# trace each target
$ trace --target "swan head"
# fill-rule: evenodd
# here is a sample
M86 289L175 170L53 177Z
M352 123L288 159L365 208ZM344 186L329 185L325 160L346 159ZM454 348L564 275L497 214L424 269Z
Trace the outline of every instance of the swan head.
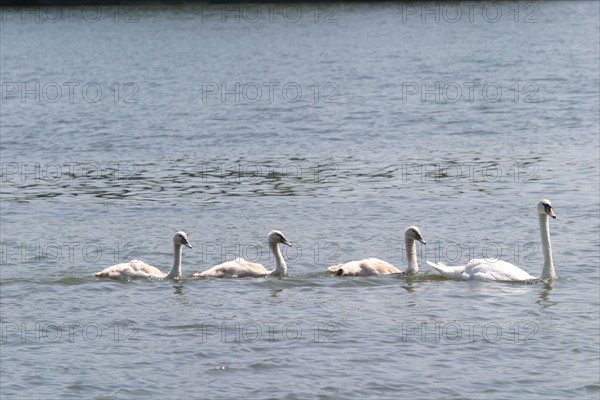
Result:
M422 243L422 244L426 244L426 242L422 236L420 231L418 227L414 226L409 226L405 231L405 239L408 240L416 240Z
M187 234L183 231L179 231L178 233L177 231L173 237L173 243L176 245L181 246L183 245L189 248L192 248L192 246L188 240L187 238Z
M543 199L538 203L537 210L538 214L544 215L545 214L553 218L556 218L556 215L552 209L551 203L548 199Z
M292 246L291 242L287 240L282 232L278 230L274 230L269 233L267 238L269 244L277 244L281 243L286 245L288 246Z

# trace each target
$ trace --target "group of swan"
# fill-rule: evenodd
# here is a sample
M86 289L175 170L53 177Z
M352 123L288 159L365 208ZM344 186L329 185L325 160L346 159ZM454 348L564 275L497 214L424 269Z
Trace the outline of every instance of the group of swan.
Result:
M279 242L289 246L293 246L285 237L281 231L274 230L269 233L268 238L269 246L275 258L276 264L276 268L271 272L261 264L250 262L240 258L220 264L208 270L194 274L194 276L201 277L235 278L242 277L258 277L270 275L283 275L287 273L287 267L279 246ZM94 274L97 277L120 279L153 278L158 279L181 279L181 271L182 246L193 248L188 240L185 232L179 231L173 236L174 252L174 258L173 265L169 273L165 274L157 268L149 265L139 260L133 260L127 263L118 264L107 268Z
M500 260L474 259L465 265L450 267L440 263L425 261L443 276L451 279L470 280L523 281L537 279L515 265ZM240 258L217 265L205 271L193 274L196 277L236 278L247 277L261 277L269 275L284 275L287 271L287 266L278 244L292 245L280 231L275 230L270 232L267 238L269 247L275 258L276 266L271 272L261 264L250 262ZM375 258L371 258L339 264L329 267L329 271L337 275L358 276L380 275L401 273L414 274L419 272L415 241L426 243L418 227L412 226L405 229L405 242L409 268L404 272L385 261ZM95 274L95 276L116 279L152 278L163 279L179 279L181 275L182 246L192 248L185 232L180 231L173 236L174 258L172 269L166 274L156 268L138 260L134 260L109 267ZM549 200L544 199L538 203L537 209L540 225L544 264L540 279L556 279L552 255L548 217L557 218Z

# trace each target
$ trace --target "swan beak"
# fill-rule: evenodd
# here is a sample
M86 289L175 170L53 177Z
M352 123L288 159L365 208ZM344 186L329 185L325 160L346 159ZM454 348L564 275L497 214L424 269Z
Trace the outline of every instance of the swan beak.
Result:
M189 248L190 248L191 250L192 246L187 239L184 238L183 242L182 240L183 245L184 245Z
M422 243L422 244L426 244L426 241L422 238L418 238L418 241Z
M292 243L287 240L288 239L283 238L282 242L280 242L288 246L292 246Z
M543 204L544 206L544 211L545 211L547 215L551 216L552 218L556 218L556 216L551 207L550 204Z

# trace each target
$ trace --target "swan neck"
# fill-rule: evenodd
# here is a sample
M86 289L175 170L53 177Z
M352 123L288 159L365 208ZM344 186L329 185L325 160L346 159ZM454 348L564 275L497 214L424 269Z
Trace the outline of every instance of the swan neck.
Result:
M414 239L405 238L405 244L408 264L407 273L416 273L419 271L417 258L416 245Z
M541 234L541 239L543 258L544 261L542 273L540 279L555 279L556 275L552 255L552 251L550 237L549 220L548 215L544 214L540 214L539 219L540 228Z
M182 250L182 245L176 244L174 244L174 258L173 265L170 271L166 277L164 278L167 279L177 279L181 277L181 268Z
M271 273L273 275L282 275L287 273L287 266L284 259L280 249L278 243L269 243L270 249L275 259L276 267Z

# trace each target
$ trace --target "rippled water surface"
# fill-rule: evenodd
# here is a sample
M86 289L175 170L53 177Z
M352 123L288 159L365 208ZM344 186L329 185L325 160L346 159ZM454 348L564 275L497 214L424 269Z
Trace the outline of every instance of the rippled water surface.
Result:
M599 341L599 7L597 2L526 2L518 3L437 3L404 5L392 3L310 5L172 6L38 10L36 15L5 8L0 28L1 104L1 393L3 398L320 398L327 399L434 398L501 399L598 398L600 390ZM559 279L552 283L460 282L438 278L424 259L460 264L472 257L503 258L538 276L542 262L535 203L549 197L559 218L550 221L554 260ZM237 256L274 266L265 239L271 229L281 229L295 246L285 249L289 272L286 277L230 280L192 278L192 274ZM421 275L354 278L330 276L327 265L374 256L406 269L403 230L410 225L419 225L428 245L418 247ZM184 249L182 281L111 282L94 278L93 273L117 262L139 258L167 271L172 263L171 238L176 230L186 230L194 249Z

